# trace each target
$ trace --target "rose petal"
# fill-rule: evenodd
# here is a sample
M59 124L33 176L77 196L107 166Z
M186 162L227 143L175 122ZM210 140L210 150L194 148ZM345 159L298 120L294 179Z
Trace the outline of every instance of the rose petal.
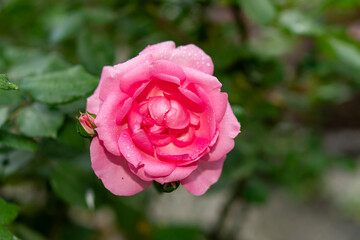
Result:
M165 134L151 134L150 133L149 138L153 145L158 146L164 146L168 144L172 141L172 139L169 135Z
M169 42L165 42L149 46L142 51L139 55L144 55L151 54L155 60L156 59L168 60L177 64L183 67L187 67L192 68L205 73L212 75L214 68L213 63L210 57L202 50L198 47L192 44L175 48L174 42Z
M184 131L182 134L178 134L178 136L173 136L173 138L172 139L174 144L179 147L184 147L192 143L192 142L195 138L195 131L193 127L189 127L187 132L186 130L185 134Z
M164 90L159 87L158 85L158 81L152 80L152 81L142 84L147 86L140 92L139 93L137 97L136 95L136 99L138 102L147 101L150 97L163 96ZM162 83L166 83L163 85L167 85L176 86L176 85L165 82Z
M134 93L142 83L146 82L151 80L152 72L152 65L151 61L145 61L128 71L123 74L120 80L120 87L122 91L132 96Z
M130 110L132 106L133 102L133 98L127 98L123 103L120 109L116 115L116 124L119 125L121 124L123 120Z
M221 174L224 161L227 156L224 156L216 161L209 162L200 160L196 170L195 170L186 178L180 181L184 188L189 192L197 196L204 194L208 190L210 186L217 182Z
M92 140L90 148L90 152L92 167L97 177L101 179L105 187L114 194L122 196L128 196L133 195L147 188L152 182L150 181L147 182L142 180L133 174L130 170L128 166L125 158L113 155L105 150L104 146L100 142L98 137L96 137Z
M130 131L126 128L121 134L118 142L120 150L123 155L127 160L131 164L136 168L143 166L146 174L153 177L163 177L167 176L173 172L176 166L170 162L163 162L155 158L155 156L146 153L138 149L135 145L131 137Z
M149 100L148 105L149 111L151 116L159 126L160 125L163 123L166 113L170 110L170 102L164 97L151 97Z
M172 182L181 180L187 177L197 168L198 164L197 160L196 162L190 164L185 166L177 166L175 170L168 176L166 177L153 179L156 181L162 184L169 182Z
M179 85L184 82L185 79L185 75L183 70L179 65L169 61L163 60L157 60L152 63L152 73L154 77L154 79L158 79L166 81L169 81L178 85Z
M183 70L186 76L186 79L183 85L184 86L186 86L192 83L193 84L201 86L202 89L207 93L211 92L215 90L216 92L220 92L221 87L222 85L217 78L213 76L197 70L192 68L183 68Z
M213 110L215 114L215 118L216 122L220 122L224 116L225 113L227 108L228 100L228 93L218 92L209 95L209 99L211 103Z
M143 120L143 118L137 110L137 109L133 107L129 112L127 116L128 121L128 125L130 128L132 132L138 131L141 127L141 124Z
M203 106L203 103L200 97L199 98L196 94L189 90L181 87L178 88L178 89L180 93L194 104L195 104L201 107Z
M204 91L208 97L215 114L216 122L220 122L225 112L228 100L228 94L220 91L222 86L220 82L219 82L217 78L192 69L184 69L186 76L186 80L184 85L188 86L192 86L192 84L196 86L200 86Z
M139 146L145 150L149 151L151 154L154 150L153 146L149 138L147 134L146 134L144 130L140 129L136 130L138 131L133 132L132 137L133 141Z
M205 154L208 148L209 142L210 141L204 138L200 138L196 137L190 145L183 147L179 147L177 146L173 143L169 143L168 145L164 146L156 147L156 152L159 157L170 159L175 161L186 161L182 163L189 164L188 163L198 159L204 154ZM181 162L177 162L177 166L182 164Z
M148 133L155 136L159 134L162 134L166 132L167 130L167 128L165 126L161 125L154 124L148 128ZM167 134L166 134L167 136L169 135Z
M136 168L130 164L129 165L130 170L137 176L143 180L146 181L156 181L162 184L169 182L178 181L187 177L197 168L198 161L195 162L184 166L177 166L175 170L168 176L164 177L152 177L145 173L145 172L143 167Z
M198 130L197 128L196 131L196 136L199 137L205 138L209 140L210 143L213 138L216 130L216 123L215 114L212 107L207 95L201 87L195 86L196 89L198 93L197 95L201 98L204 104L204 108L203 112L199 114L200 121Z
M172 51L175 49L175 43L172 41L165 41L167 42L163 42L152 45L147 46L143 51L141 51L139 55L146 55L150 54L152 55L154 59L169 59L170 56Z
M200 117L192 112L188 112L190 113L190 124L196 127L198 127L200 122Z
M103 101L99 98L100 89L98 86L95 91L91 96L87 98L87 102L86 111L91 112L89 113L97 114L101 105Z
M146 116L148 112L148 101L147 99L143 101L138 104L139 112L141 115Z
M149 55L143 54L145 55L138 56L123 63L118 64L113 67L107 66L104 67L102 72L99 84L100 91L99 95L100 99L104 101L108 94L112 91L116 91L120 90L119 87L120 81L123 75L142 63L151 61L152 57Z
M114 91L109 94L101 106L99 111L95 120L96 130L100 139L108 151L113 154L119 156L121 155L117 144L121 131L127 126L117 125L116 122L116 117L120 112L122 110L122 106L125 100L128 99L128 96L119 91Z
M195 69L204 73L212 75L213 74L214 66L212 61L210 57L202 50L198 47L192 44L187 45L178 47L174 50L173 51L169 60L180 65L183 67L187 67Z
M184 108L178 101L174 100L170 100L171 109L168 111L166 115L165 120L166 125L170 128L177 129L182 129L188 126L190 121L190 117L188 111L184 109Z
M103 67L102 71L98 88L100 89L99 95L100 99L104 101L108 94L112 91L118 91L120 90L118 84L119 84L119 80L121 76L121 72L119 72L117 68L110 66L107 66Z
M234 145L234 138L239 134L240 130L240 124L237 120L232 111L231 108L230 104L228 102L226 111L224 116L222 120L219 125L219 135L217 141L211 149L209 153L203 157L204 160L209 161L215 161L225 155L233 149Z

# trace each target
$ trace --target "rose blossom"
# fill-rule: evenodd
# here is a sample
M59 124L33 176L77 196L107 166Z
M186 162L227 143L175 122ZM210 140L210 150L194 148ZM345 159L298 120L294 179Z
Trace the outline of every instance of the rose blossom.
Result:
M174 42L169 41L153 45L146 48L136 57L118 65L104 67L99 84L93 95L87 99L87 111L97 115L95 121L97 136L93 138L90 148L92 167L107 189L117 195L133 195L145 189L154 181L162 184L170 182L179 181L191 193L195 195L203 195L209 187L217 181L220 176L226 155L234 146L234 139L240 131L240 125L233 113L229 104L227 94L220 92L221 84L213 75L213 64L211 58L195 45L180 46L176 48Z

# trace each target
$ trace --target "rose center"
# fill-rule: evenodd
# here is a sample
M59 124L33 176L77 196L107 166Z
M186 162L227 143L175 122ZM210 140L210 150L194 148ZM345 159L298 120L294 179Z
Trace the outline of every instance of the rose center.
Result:
M180 103L174 99L168 98L164 96L155 96L141 101L140 103L134 102L128 116L130 130L132 131L134 142L144 149L147 150L152 151L158 147L164 146L172 143L179 147L183 147L191 144L195 137L195 129L192 124L191 118L194 114L190 112Z

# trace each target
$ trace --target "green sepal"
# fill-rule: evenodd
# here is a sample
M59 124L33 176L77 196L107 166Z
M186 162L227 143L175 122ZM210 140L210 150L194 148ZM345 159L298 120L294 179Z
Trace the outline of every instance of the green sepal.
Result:
M81 117L77 117L77 131L80 135L81 136L85 138L92 138L96 136L97 134L96 130L95 129L96 127L94 123L90 120L89 116L90 116L95 119L96 117L96 115L92 113L90 113L86 111L86 113L81 113L80 111L80 116ZM84 128L78 119L83 116L86 115L87 118L91 125L94 130L94 134L89 134Z
M153 184L155 188L159 193L164 193L162 192L169 193L175 191L180 185L180 181L176 181L167 183L161 184L155 181L153 181Z

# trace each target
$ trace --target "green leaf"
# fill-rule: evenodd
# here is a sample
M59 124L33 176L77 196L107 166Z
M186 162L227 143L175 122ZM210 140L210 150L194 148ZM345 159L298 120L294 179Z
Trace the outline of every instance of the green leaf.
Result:
M97 85L99 80L86 72L81 66L76 66L65 70L41 75L27 78L20 84L21 89L25 90L30 92L35 99L39 101L51 104L56 104L68 102L84 96L94 90Z
M53 43L57 43L69 38L73 37L81 28L84 22L84 17L85 17L82 11L76 11L69 13L65 13L55 18L50 24L50 30L51 28L50 37L50 41Z
M23 171L28 169L24 168L33 158L34 154L27 151L15 150L16 151L12 151L7 154L0 154L0 178L3 178L13 174L19 171Z
M328 41L335 54L339 59L339 60L348 65L357 69L360 69L360 52L358 48L350 43L344 41L339 39L331 38Z
M8 73L10 78L15 81L19 81L25 77L43 74L44 73L62 70L69 67L69 64L56 54L49 54L49 55L37 57L32 58L22 62L15 65L11 68L10 69Z
M286 54L292 51L294 46L294 38L283 33L283 32L276 28L268 27L262 31L257 37L250 40L250 48L253 52L257 54L259 58L270 57L272 58Z
M0 224L6 225L14 221L18 214L18 208L16 205L9 203L0 198Z
M0 106L9 105L13 105L21 103L23 101L24 93L21 91L4 91L0 90L1 91L0 98Z
M66 122L59 133L58 137L58 141L64 143L68 145L76 148L80 148L84 146L84 139L78 134L76 130L77 128L77 120L73 119L74 120L68 121Z
M0 141L1 145L17 149L30 151L34 151L38 148L38 144L34 141L31 139L24 136L11 133L5 132L0 131Z
M0 129L1 127L4 123L5 123L9 116L9 109L6 107L0 107Z
M108 65L113 65L115 60L115 47L114 45L105 34L99 34L98 32L90 31L83 31L79 36L77 42L77 54L79 58L89 72L96 74L100 74L103 66Z
M242 7L245 13L254 21L260 24L264 25L270 23L276 16L276 10L271 0L239 0Z
M57 132L64 120L64 116L62 114L55 111L51 110L45 105L37 103L35 103L25 108L20 112L16 118L16 122L18 126L20 131L27 136L32 137L51 137L55 138L57 136Z
M86 101L86 100L85 96L74 101L56 106L58 110L62 113L72 115L78 115L79 113L79 111L85 111Z
M289 11L284 11L282 12L279 20L280 24L281 24L290 31L295 34L304 35L319 35L322 31L322 30L319 24L304 14L298 11L294 10L287 10Z
M14 240L19 239L17 238L8 230L4 227L5 226L0 225L0 239L3 240Z
M85 177L83 171L72 163L62 161L62 162L56 164L53 168L50 178L50 182L53 189L58 196L69 204L77 206L80 206L87 207L86 198L87 187L86 182L84 182Z
M0 89L5 90L17 90L18 88L18 86L16 84L9 81L7 75L3 74L0 74Z

